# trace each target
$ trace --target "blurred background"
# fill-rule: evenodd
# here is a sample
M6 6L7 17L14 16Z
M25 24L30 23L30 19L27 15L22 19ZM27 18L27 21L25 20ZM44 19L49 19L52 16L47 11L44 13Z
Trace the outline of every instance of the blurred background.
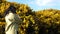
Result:
M12 5L15 7L16 7L16 13L20 16L23 21L23 23L21 24L19 24L19 34L60 34L60 10L56 8L57 9L51 8L52 9L47 9L37 10L37 12L34 8L33 10L31 7L30 8L28 4L21 3L15 2L10 2L7 0L8 1L4 0L0 0L0 34L5 34L5 26L6 22L5 24L4 14L5 10L7 10L11 4ZM34 6L34 5L33 4L33 6ZM37 8L36 7L36 9L37 9Z

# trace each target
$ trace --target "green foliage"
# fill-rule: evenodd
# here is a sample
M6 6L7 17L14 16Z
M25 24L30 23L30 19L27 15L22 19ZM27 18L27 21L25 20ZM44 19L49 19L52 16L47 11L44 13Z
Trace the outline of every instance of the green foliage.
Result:
M35 13L36 15L39 18L39 20L42 25L42 27L48 30L48 32L51 31L50 34L57 34L60 33L60 32L57 32L60 31L59 27L60 28L60 16L59 15L60 15L59 11L60 12L60 10L56 10L56 9L46 9L41 11L38 11ZM59 30L58 30L59 29ZM45 31L46 31L46 30ZM46 32L45 32L46 33ZM52 33L51 32L52 32Z

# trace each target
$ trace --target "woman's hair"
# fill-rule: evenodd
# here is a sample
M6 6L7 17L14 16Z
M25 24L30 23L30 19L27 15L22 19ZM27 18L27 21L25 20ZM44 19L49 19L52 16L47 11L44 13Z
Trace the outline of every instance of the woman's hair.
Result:
M15 7L11 5L5 12L5 17L9 12L16 13L16 8Z

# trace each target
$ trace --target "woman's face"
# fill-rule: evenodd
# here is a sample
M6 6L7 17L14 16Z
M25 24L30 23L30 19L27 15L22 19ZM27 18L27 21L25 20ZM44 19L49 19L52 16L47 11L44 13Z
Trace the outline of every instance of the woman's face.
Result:
M9 11L9 13L12 13L12 11Z

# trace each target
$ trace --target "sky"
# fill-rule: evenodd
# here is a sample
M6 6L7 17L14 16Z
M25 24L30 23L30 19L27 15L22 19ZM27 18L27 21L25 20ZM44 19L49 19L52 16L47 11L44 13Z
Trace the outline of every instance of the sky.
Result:
M16 2L22 4L26 4L30 7L32 7L30 8L36 11L39 10L48 9L52 8L53 9L59 9L60 11L60 0L8 0L6 1L12 2Z

